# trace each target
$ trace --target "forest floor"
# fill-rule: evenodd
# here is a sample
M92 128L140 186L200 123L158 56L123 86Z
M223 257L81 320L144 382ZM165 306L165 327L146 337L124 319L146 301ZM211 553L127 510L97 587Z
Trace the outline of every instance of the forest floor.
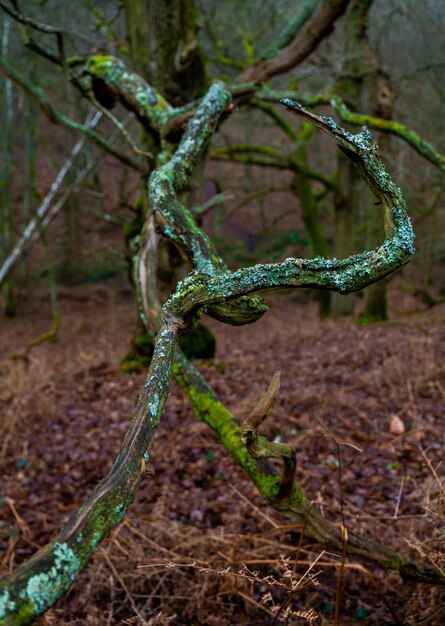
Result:
M195 421L180 391L174 385L153 446L154 477L145 479L125 519L102 546L66 596L38 624L109 626L121 624L200 625L332 624L338 606L341 624L441 625L445 623L445 591L441 588L405 582L368 562L350 559L341 568L341 556L317 544L296 524L267 507L206 426ZM199 365L220 397L240 420L247 415L267 387L275 371L281 370L281 389L276 405L262 427L265 435L295 445L298 462L297 476L309 497L328 518L369 535L387 543L416 560L442 567L445 561L445 499L443 455L445 429L445 307L360 328L350 319L320 322L315 304L287 294L271 298L270 312L254 326L233 329L208 320L218 339L217 358ZM145 377L144 373L129 375L119 372L119 362L128 349L135 318L131 297L125 289L100 285L60 290L61 328L57 342L37 346L25 361L7 358L48 327L49 314L45 298L25 300L20 317L1 321L0 359L0 544L3 575L53 536L107 471L116 456ZM283 586L291 577L304 580L289 598L294 615L274 622L270 597L280 606L289 595ZM267 584L265 576L273 576L277 584Z

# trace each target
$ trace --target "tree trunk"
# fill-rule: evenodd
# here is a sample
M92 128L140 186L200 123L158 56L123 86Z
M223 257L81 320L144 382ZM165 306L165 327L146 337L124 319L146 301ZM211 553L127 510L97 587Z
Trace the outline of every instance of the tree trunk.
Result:
M343 66L342 75L337 82L336 90L352 110L362 110L364 79L367 69L367 60L363 47L367 24L368 11L373 0L354 0L347 11L345 27L345 56ZM336 195L335 206L335 227L334 254L336 258L343 258L357 252L358 236L358 227L360 211L360 201L362 190L360 183L357 178L354 165L341 151L338 158L338 185L339 191ZM355 295L343 297L333 293L332 302L332 311L339 315L352 314L354 306Z
M389 76L378 69L377 58L369 47L369 54L375 59L376 69L369 77L369 88L371 100L372 114L388 121L392 116L395 95L390 83ZM370 286L364 293L365 307L358 321L363 324L387 320L387 281L383 280ZM372 200L368 199L366 206L366 247L374 247L382 241L384 236L381 215L381 207L373 204ZM390 149L390 135L386 133L378 133L377 142L382 154L388 154Z
M131 53L136 71L166 97L175 106L182 105L203 95L207 85L207 80L204 62L201 50L197 42L194 14L194 0L125 0L127 30Z
M328 246L320 223L317 199L313 189L311 180L307 176L300 172L295 172L291 184L299 200L306 234L310 244L311 252L311 256L328 258ZM317 293L317 297L319 304L319 313L321 318L325 318L329 317L331 310L331 293L328 291L321 291ZM308 166L307 150L304 141L305 123L300 134L303 143L296 150L293 155L304 168ZM308 124L305 128L310 128L310 132L314 127Z
M131 55L136 71L171 103L175 106L181 106L202 96L207 89L207 79L203 56L195 36L195 15L194 0L126 0L125 4L127 31ZM159 300L164 302L180 280L184 278L187 272L184 262L173 243L161 239L156 247L155 259L151 260L151 272L157 274L150 279L151 289L159 290ZM126 237L131 277L135 270L133 266L134 250L141 235L141 229L151 209L146 191L146 180L141 178L141 186L136 209L136 217L128 226L127 232L131 232L131 237ZM143 130L142 141L144 151L152 153L156 162L164 146L157 137ZM144 329L145 325L140 318L133 339L133 345L138 337L143 337L145 342L149 344L153 341ZM192 192L186 191L184 195L193 198L193 190L202 176L203 161L196 169L189 188ZM141 363L151 356L150 351L142 356ZM172 142L180 137L171 137Z
M12 159L14 120L12 81L5 77L2 82L1 97L2 121L0 127L1 131L2 161L0 165L0 252L5 255L12 246L13 238L13 227L12 184ZM17 310L16 305L14 283L11 277L5 285L5 315L11 317L15 315ZM9 17L5 16L3 22L3 28L1 45L2 55L6 58L8 57L10 38L10 24Z

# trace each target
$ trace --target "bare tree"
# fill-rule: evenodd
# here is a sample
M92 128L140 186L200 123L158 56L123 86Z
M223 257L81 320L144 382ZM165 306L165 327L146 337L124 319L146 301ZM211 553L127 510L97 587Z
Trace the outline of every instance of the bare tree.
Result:
M353 135L328 118L314 114L291 98L284 98L281 103L291 112L328 134L352 163L384 212L385 240L374 249L340 260L317 257L309 259L289 258L280 263L255 265L231 271L182 199L203 158L209 142L223 120L233 112L235 100L250 97L262 88L238 83L230 88L216 82L210 86L203 97L190 105L174 107L155 88L116 57L103 53L66 61L57 28L54 33L59 45L56 52L43 51L55 63L62 65L73 82L94 100L87 87L96 84L114 103L119 100L154 136L162 148L146 189L150 210L146 213L138 252L133 261L141 317L148 331L154 336L154 352L148 376L122 447L111 470L54 539L0 582L0 623L4 626L31 624L68 589L102 541L121 520L133 500L141 480L150 475L151 445L169 393L172 375L178 381L198 417L207 423L218 435L224 447L255 484L265 501L284 514L303 523L309 535L351 554L365 557L412 580L445 584L442 572L411 562L390 547L351 532L346 539L345 531L325 519L308 501L295 475L295 450L288 445L272 443L258 434L258 427L267 416L279 387L277 376L265 396L242 425L226 409L199 372L178 349L179 337L190 330L203 313L234 326L255 322L268 310L261 293L284 288L311 288L347 294L375 283L408 262L413 252L413 232L402 193L385 169L367 128ZM323 9L301 32L302 41L280 58L279 48L275 58L253 69L251 77L260 80L289 67L289 58L300 60L305 45L308 54L346 8L347 2L325 2ZM174 244L191 267L187 277L178 284L168 300L161 306L152 274L160 236ZM26 83L8 64L1 64L4 72L34 95L47 113L68 127L82 133L128 163L128 158L89 128L72 122L59 115L41 92ZM283 470L266 475L259 460L266 458L281 458ZM24 24L42 30L46 26L28 19L9 6L9 13ZM172 134L180 134L179 141L171 141ZM144 172L146 164L135 163ZM318 23L319 35L314 35Z

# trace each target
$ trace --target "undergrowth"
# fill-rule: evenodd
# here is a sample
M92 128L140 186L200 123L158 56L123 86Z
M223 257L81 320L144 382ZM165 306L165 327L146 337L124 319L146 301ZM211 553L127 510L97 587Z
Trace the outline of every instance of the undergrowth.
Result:
M40 620L40 626L195 625L223 626L235 624L300 626L308 624L440 626L445 620L444 590L410 583L383 574L370 563L346 559L311 541L302 528L264 507L256 492L223 452L210 430L194 421L180 393L174 388L153 448L156 476L144 482L132 509L64 599ZM312 501L333 521L388 542L402 552L441 570L445 569L445 488L442 461L445 390L443 320L430 316L359 329L347 322L318 322L313 309L273 299L270 314L254 328L230 330L214 324L218 339L218 357L205 365L206 374L221 397L240 419L249 411L277 368L283 371L282 391L272 415L263 426L266 435L296 445L299 477ZM8 321L1 334L0 444L1 484L0 520L1 573L5 573L51 538L60 522L65 522L109 467L123 437L144 375L125 376L119 372L119 362L128 347L132 324L132 305L111 290L93 291L78 301L74 292L61 295L62 328L57 343L40 345L23 361L6 358L48 323L44 312L34 311L34 323L19 319ZM399 432L391 432L393 416L398 416ZM300 329L295 322L305 319Z

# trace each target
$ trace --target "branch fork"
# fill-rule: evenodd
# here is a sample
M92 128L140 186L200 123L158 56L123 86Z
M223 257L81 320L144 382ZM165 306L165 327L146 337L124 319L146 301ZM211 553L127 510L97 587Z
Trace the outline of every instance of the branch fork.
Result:
M230 104L231 93L220 85L213 85L198 106L170 160L152 173L148 191L152 208L162 234L184 251L194 270L177 288L160 312L153 356L148 377L120 452L111 470L55 539L0 582L0 625L21 626L32 623L51 606L71 585L100 543L121 520L132 501L146 470L151 444L168 396L173 373L185 391L196 413L218 433L230 455L239 463L256 484L264 498L279 510L303 523L310 536L333 545L343 545L343 533L311 507L295 477L296 460L294 449L284 444L275 444L258 434L258 429L270 411L279 389L279 373L275 375L268 390L241 427L219 401L197 370L176 350L178 339L189 319L204 310L218 319L234 325L253 322L268 309L257 293L273 289L310 287L347 293L364 287L387 275L408 261L413 252L413 234L403 196L377 158L368 131L353 136L336 125L333 120L316 116L291 101L283 104L331 134L357 166L360 175L384 206L386 239L379 248L344 259L288 259L278 264L261 264L231 272L178 196L188 182L194 167L203 156L207 143ZM151 87L109 56L99 55L88 66L91 74L108 81L122 100L160 136L174 111ZM385 546L351 533L348 548L351 552L374 559L388 569L395 569L413 578L445 584L443 576L410 563ZM265 475L256 459L279 458L283 463L282 475ZM151 236L153 230L147 227L142 238ZM143 309L142 316L150 320L148 313ZM148 243L142 240L141 249Z

